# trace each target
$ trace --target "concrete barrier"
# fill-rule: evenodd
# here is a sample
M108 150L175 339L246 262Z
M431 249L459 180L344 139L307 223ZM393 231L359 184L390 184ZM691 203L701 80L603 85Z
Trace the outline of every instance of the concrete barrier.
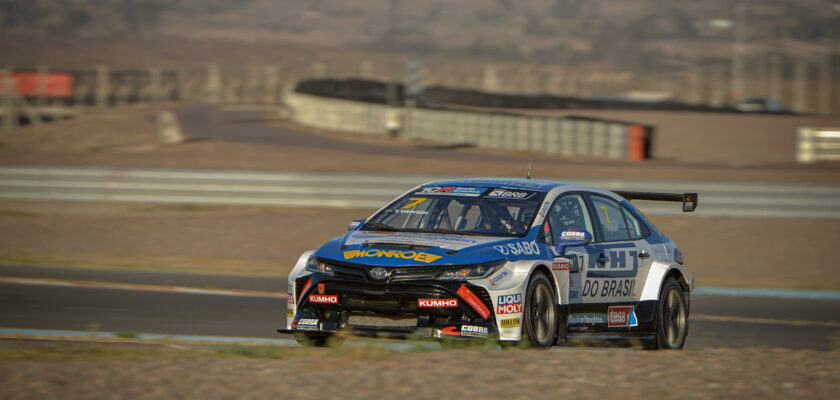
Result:
M639 160L648 157L645 127L621 122L569 117L563 118L506 113L496 113L461 110L406 107L402 111L397 124L391 121L391 126L400 125L399 136L406 140L425 140L449 144L464 144L490 148L619 159ZM331 98L291 92L286 95L286 103L290 107L292 119L302 124L330 130L347 131L382 136L390 134L386 117L390 114L386 105Z
M798 163L811 163L821 161L835 161L840 160L840 128L813 128L803 127L798 130L797 152L796 157Z

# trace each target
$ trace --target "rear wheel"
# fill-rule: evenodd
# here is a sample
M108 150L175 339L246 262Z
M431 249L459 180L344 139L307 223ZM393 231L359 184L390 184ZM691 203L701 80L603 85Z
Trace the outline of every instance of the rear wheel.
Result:
M660 295L657 307L656 326L656 334L654 339L645 344L645 348L652 349L679 350L684 346L688 330L688 311L683 290L679 283L673 278L668 278L663 285Z
M555 340L557 327L557 310L555 294L550 282L544 274L540 273L535 273L529 282L526 294L524 316L523 333L528 339L531 346L544 349L551 347Z

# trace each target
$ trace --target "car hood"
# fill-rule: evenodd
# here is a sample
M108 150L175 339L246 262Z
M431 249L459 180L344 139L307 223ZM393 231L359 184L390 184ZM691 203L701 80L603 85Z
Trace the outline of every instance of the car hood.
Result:
M319 257L339 261L376 266L445 265L456 265L473 264L508 259L513 260L545 257L548 247L526 238L519 238L406 232L376 231L351 231L346 234L323 245L315 254Z

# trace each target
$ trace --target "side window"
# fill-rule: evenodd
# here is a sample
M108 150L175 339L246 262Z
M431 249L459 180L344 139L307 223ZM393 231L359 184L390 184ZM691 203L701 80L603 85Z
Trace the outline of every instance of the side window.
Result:
M635 240L640 239L649 235L649 232L646 228L642 222L625 207L622 206L622 211L627 222L631 239Z
M564 195L555 200L547 215L547 219L550 229L548 243L553 244L557 235L564 230L571 229L585 230L593 234L592 223L583 197L579 194L570 194Z
M602 241L616 241L629 240L630 236L624 216L618 203L610 199L592 194L591 198L594 208L595 213L598 217L602 235Z

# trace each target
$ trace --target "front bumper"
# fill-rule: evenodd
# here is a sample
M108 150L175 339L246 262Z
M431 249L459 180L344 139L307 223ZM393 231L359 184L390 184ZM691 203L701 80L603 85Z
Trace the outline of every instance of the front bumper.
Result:
M283 333L305 332L313 335L343 332L356 335L413 338L483 338L496 333L492 302L487 289L464 281L417 280L392 282L312 274L296 279L294 286L296 309L289 329L277 331Z

